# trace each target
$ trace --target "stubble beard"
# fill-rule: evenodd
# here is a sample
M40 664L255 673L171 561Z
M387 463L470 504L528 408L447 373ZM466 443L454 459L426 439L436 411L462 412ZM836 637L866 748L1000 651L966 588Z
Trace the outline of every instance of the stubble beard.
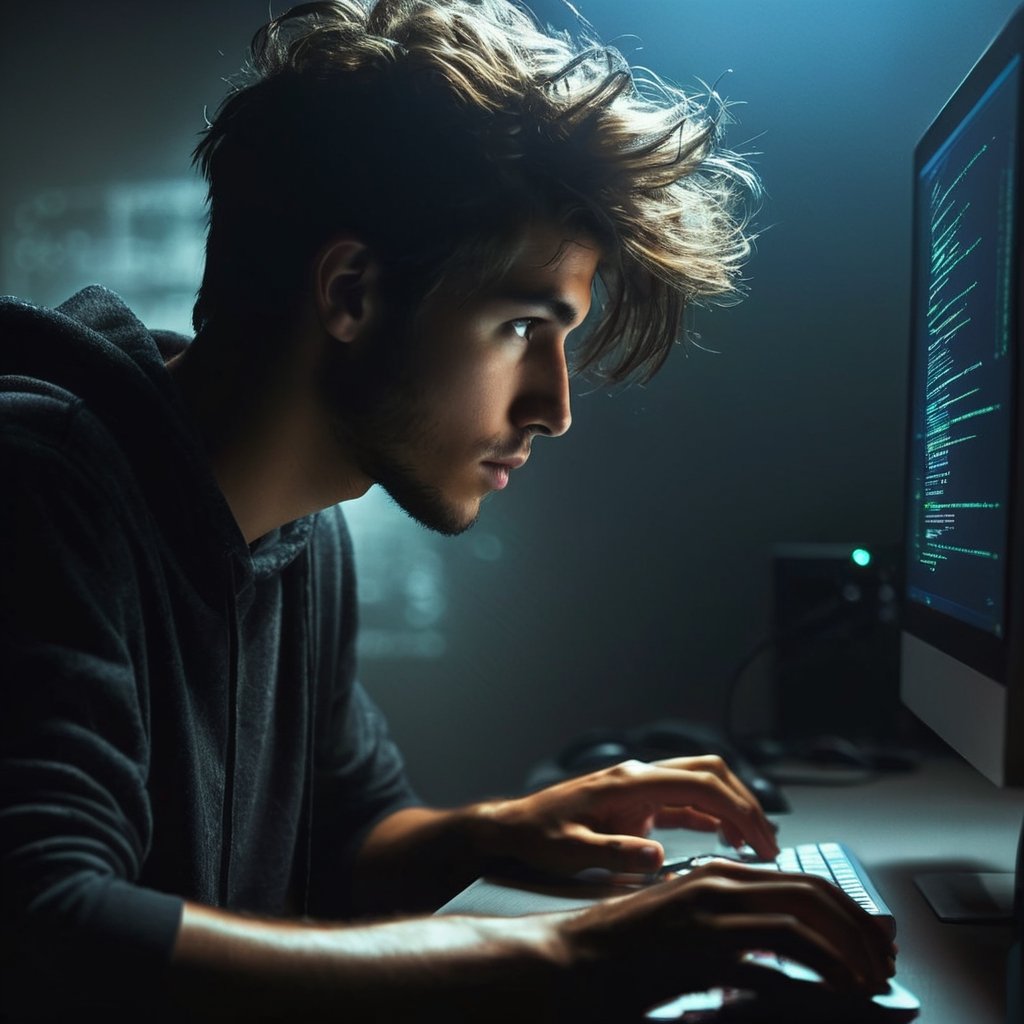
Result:
M367 443L359 445L357 452L361 467L389 496L405 513L428 529L446 536L457 536L472 527L479 517L479 501L473 514L468 515L445 497L441 490L419 479L415 468L403 456L400 445L394 443L393 436L383 435L378 426L372 435L377 439L375 444Z
M363 473L380 486L407 515L428 529L447 536L457 536L474 525L479 516L479 501L473 514L469 515L438 488L421 479L415 460L417 450L428 451L434 426L418 401L414 383L392 363L391 373L384 367L358 367L350 364L344 369L345 377L342 381L330 374L337 383L327 385L332 428L339 445L352 456Z

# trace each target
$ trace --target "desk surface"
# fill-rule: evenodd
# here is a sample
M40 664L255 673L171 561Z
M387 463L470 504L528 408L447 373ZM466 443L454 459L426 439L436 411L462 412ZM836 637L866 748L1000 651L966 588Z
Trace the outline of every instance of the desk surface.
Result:
M933 871L1012 871L1024 808L1024 792L999 790L963 762L953 758L930 761L920 770L850 786L786 785L793 813L778 816L780 843L786 846L833 839L845 842L864 864L897 919L898 979L921 999L921 1024L1005 1024L1004 970L1010 927L944 924L937 919L912 881L917 874ZM508 887L479 881L442 911L470 910L498 914L514 914L569 904L554 896L521 893ZM688 833L658 833L670 856L698 853L707 848L707 837Z

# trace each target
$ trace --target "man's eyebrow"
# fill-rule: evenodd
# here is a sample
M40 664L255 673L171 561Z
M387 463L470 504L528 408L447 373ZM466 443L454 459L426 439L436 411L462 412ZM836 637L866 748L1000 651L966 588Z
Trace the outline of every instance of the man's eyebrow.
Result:
M512 290L508 291L503 290L495 297L500 301L509 303L544 307L555 320L568 327L580 320L579 309L555 293L547 291Z

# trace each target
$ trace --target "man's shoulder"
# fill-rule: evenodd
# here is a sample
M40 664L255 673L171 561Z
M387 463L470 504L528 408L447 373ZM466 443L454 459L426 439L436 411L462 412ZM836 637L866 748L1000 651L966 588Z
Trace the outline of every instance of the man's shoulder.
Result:
M66 433L81 404L80 399L69 391L49 381L28 375L14 373L0 376L0 438L9 443L21 436L36 435L43 439L49 436L56 440Z
M129 407L144 374L101 330L117 335L146 332L116 295L96 286L82 290L59 307L49 308L8 296L0 297L0 441L8 450L28 444L40 450L49 446L73 459L76 447L84 447L84 459L115 458L119 445L111 434L113 417L102 413Z
M0 460L7 462L14 460L25 465L61 465L69 469L76 468L85 475L109 475L121 462L119 446L101 420L93 414L78 396L49 381L20 375L0 376Z
M51 383L30 378L0 377L0 490L7 490L6 500L0 500L0 519L25 545L46 540L35 532L32 520L46 522L50 544L65 547L77 538L95 548L98 557L111 558L114 551L122 551L126 538L148 531L148 506L129 459L105 423L79 397Z

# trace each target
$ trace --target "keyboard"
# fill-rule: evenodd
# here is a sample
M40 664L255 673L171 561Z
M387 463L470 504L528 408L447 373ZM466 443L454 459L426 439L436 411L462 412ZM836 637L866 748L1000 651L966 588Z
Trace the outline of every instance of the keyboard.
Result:
M763 861L749 848L725 856L757 868L786 872L810 874L825 878L841 889L867 912L884 922L891 936L895 936L896 928L894 916L878 892L869 875L854 855L844 844L837 842L822 842L783 848L775 861ZM704 855L666 861L661 870L662 874L684 872L716 858L719 855Z

